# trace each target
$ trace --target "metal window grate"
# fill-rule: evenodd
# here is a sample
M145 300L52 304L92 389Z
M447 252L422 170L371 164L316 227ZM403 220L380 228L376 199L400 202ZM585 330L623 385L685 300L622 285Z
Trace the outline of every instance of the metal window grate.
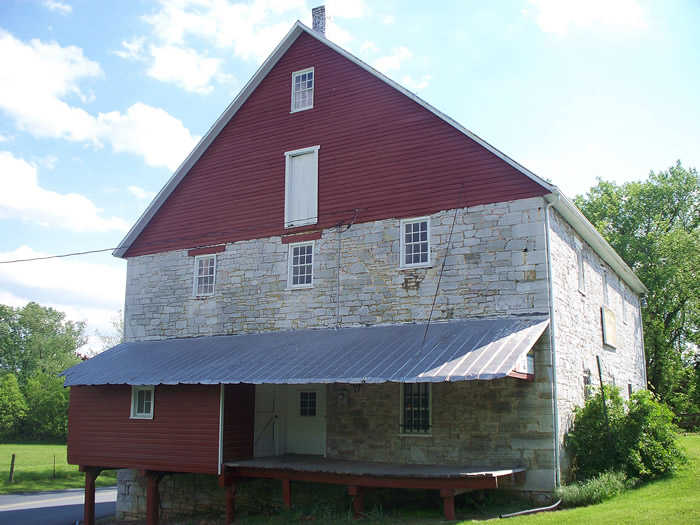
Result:
M401 431L405 433L428 433L431 431L430 416L430 383L415 383L413 384L404 384L403 391L403 418L401 426Z

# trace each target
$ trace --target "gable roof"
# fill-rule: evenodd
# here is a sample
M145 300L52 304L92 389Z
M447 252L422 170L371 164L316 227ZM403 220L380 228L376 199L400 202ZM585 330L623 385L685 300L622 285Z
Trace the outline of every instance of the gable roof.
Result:
M302 34L309 35L421 106L475 142L500 159L550 192L548 198L553 205L574 228L611 267L638 293L647 293L643 284L593 226L558 188L542 179L473 133L451 118L400 85L315 31L297 21L292 28L196 146L156 196L114 251L112 255L122 258L180 183L273 68Z

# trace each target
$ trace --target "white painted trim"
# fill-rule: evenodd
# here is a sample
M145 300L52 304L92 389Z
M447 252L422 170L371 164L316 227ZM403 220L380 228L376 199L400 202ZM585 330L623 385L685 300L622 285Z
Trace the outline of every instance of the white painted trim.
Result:
M221 475L223 459L223 439L224 417L224 393L225 385L221 383L220 388L220 402L219 425L218 455L219 456L218 467L218 475Z
M432 253L431 230L431 220L429 216L422 217L403 219L400 222L400 269L428 268L432 266ZM427 222L428 257L428 261L423 263L407 264L405 261L405 234L404 225L409 224L418 223L423 221Z
M195 256L194 261L193 291L193 297L210 297L215 295L216 289L217 258L216 254L206 254ZM212 293L203 293L199 294L197 293L198 285L198 261L203 259L212 258L213 257L214 262L213 267L214 271L213 274Z
M302 70L298 71L292 73L291 94L291 109L290 113L296 113L314 108L315 96L316 75L313 67ZM296 77L309 72L313 73L311 92L311 105L303 108L295 109L294 106L295 101L294 98L295 93L294 89Z
M288 253L287 278L287 290L309 289L314 287L315 259L316 259L315 250L315 240L289 244ZM295 285L292 283L293 277L293 247L310 246L312 247L311 278L311 284L306 284Z
M131 387L131 400L130 419L153 419L154 415L155 401L155 386L151 385L135 385ZM137 413L136 411L138 391L150 391L151 395L151 409L150 413Z

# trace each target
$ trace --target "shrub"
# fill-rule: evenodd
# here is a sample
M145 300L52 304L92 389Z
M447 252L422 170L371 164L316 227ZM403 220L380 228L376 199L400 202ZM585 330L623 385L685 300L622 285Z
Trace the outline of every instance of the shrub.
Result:
M560 487L555 490L554 497L562 501L562 506L567 507L574 507L585 506L599 503L622 493L635 483L628 481L625 474L621 472L610 472L603 473L584 482L580 482Z
M677 429L672 421L673 415L668 408L654 400L651 393L645 390L633 394L629 403L625 403L616 387L606 386L604 391L609 422L609 427L605 421L601 392L599 391L587 401L585 405L574 410L574 424L567 436L565 443L572 456L572 469L575 479L585 481L612 470L621 472L629 478L650 479L672 474L684 459L676 435Z

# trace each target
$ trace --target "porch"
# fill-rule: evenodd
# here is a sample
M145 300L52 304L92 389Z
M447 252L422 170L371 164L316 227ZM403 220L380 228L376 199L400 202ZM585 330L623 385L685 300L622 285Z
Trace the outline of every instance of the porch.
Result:
M355 517L360 517L364 512L364 493L373 488L393 488L438 490L444 506L444 516L446 520L455 520L454 496L478 489L493 489L511 486L525 481L526 469L519 467L508 469L495 469L487 467L376 462L338 459L309 455L286 454L281 456L274 456L224 463L220 481L226 490L226 525L234 522L236 491L237 485L251 479L278 479L282 480L283 500L286 507L292 508L292 481L298 481L344 485L348 486L348 495L352 497Z

